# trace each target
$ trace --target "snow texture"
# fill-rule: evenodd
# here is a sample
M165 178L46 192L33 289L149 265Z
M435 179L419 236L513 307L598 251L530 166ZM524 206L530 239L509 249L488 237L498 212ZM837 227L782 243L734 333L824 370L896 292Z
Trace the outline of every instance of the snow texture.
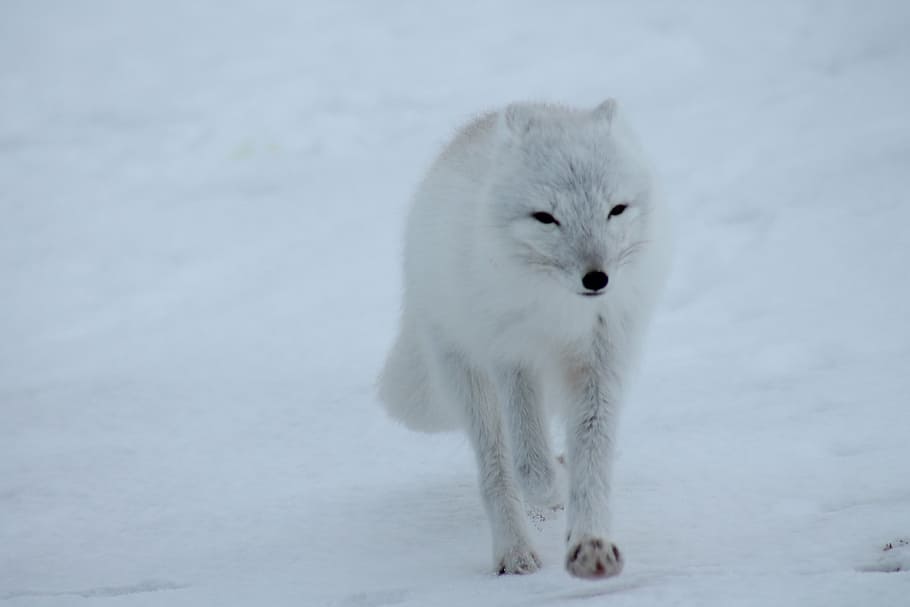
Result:
M910 199L910 3L900 1L598 2L159 2L6 0L0 14L0 605L334 606L703 605L910 605ZM531 519L543 569L532 576L494 576L470 448L463 436L412 434L385 418L372 386L394 332L399 307L401 236L408 199L429 162L456 127L477 112L521 98L593 106L607 96L618 97L653 159L676 219L677 251L672 280L647 344L644 362L622 418L614 495L614 534L627 562L622 576L595 584L573 579L562 569L564 513Z

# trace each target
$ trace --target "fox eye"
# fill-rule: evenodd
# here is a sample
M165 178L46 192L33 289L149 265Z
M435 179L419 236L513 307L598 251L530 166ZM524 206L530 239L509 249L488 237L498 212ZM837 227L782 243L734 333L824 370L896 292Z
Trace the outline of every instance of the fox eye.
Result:
M532 214L532 217L541 223L546 224L553 224L560 225L558 221L550 214L546 212L536 212Z
M613 207L609 212L608 217L612 217L620 215L627 209L627 204L618 204Z

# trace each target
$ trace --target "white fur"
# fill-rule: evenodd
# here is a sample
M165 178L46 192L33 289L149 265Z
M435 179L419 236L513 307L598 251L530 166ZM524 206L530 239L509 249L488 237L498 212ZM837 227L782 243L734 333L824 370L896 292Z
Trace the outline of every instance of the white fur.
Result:
M612 99L589 111L539 104L516 104L481 117L463 128L435 162L415 196L407 225L404 264L405 292L400 332L380 379L380 396L392 415L416 430L465 429L475 449L482 495L492 529L494 565L502 573L534 572L541 563L528 538L522 500L544 506L558 505L560 467L551 453L542 398L546 384L555 382L565 395L559 408L566 417L569 477L567 570L578 577L595 578L618 574L623 565L618 551L608 538L610 481L616 419L623 391L653 304L665 278L669 246L664 214L638 146ZM610 282L599 296L585 297L582 276L593 269L607 273ZM547 225L532 217L538 211L549 213L560 223ZM629 205L620 215L609 216L617 204Z

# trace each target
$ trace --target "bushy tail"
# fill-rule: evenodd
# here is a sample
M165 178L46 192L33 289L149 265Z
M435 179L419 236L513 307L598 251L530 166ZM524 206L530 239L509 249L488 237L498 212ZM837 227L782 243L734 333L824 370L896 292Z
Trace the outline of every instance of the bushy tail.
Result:
M390 416L400 421L413 430L425 432L438 432L458 429L460 425L454 411L448 410L434 392L430 374L428 354L421 346L416 331L403 328L390 352L378 382L378 390L379 396Z

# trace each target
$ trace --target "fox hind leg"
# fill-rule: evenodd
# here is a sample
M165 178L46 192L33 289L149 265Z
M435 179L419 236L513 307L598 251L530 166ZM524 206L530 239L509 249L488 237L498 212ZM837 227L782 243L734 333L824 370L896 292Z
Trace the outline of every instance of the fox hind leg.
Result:
M504 412L508 425L515 469L518 482L529 505L556 510L562 506L562 468L552 454L547 423L544 413L539 388L530 370L520 367L512 367L499 373Z

